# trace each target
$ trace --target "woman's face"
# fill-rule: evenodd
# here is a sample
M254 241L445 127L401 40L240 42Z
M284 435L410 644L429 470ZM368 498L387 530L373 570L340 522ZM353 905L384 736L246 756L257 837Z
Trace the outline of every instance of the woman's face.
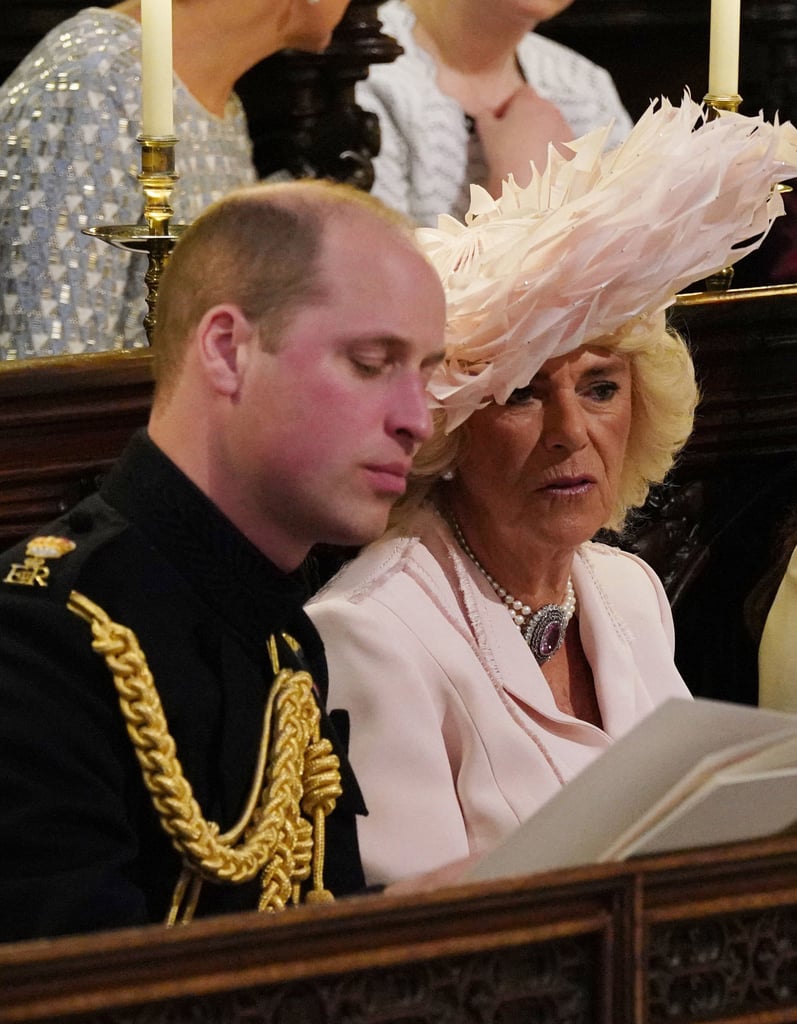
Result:
M342 17L348 5L349 0L292 0L290 21L287 29L285 46L311 52L320 52L328 46L334 29Z
M609 518L615 505L632 418L632 377L628 356L595 347L583 347L568 355L548 360L527 387L516 390L504 406L493 404L474 413L469 420L469 439L452 485L454 508L463 521L473 517L500 520L505 527L530 534L535 544L559 550L573 549L591 537Z

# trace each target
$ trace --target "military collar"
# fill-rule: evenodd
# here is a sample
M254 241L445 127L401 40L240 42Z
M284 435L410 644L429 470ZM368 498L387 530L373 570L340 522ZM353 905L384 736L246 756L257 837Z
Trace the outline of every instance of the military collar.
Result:
M101 497L134 524L154 547L165 555L191 586L232 627L261 643L264 629L275 632L290 626L295 629L297 616L309 594L307 580L301 569L288 573L282 571L256 548L185 474L152 442L143 429L136 434L101 488Z

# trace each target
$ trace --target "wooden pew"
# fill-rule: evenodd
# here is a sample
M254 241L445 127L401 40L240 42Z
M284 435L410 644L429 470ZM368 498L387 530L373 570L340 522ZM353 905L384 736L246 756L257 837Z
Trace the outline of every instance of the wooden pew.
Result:
M373 896L354 898L324 907L294 909L275 916L248 914L202 920L170 931L159 926L0 946L0 1023L55 1021L74 1024L245 1024L523 1024L709 1024L785 1024L797 1020L797 836L570 870L411 897Z
M151 351L136 351L40 359L17 363L0 363L0 547L5 548L62 512L92 490L122 450L134 430L146 423L151 397Z

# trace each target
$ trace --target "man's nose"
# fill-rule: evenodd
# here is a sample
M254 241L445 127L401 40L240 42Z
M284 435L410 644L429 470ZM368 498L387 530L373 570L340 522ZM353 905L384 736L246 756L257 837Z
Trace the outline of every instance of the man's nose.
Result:
M390 411L388 427L392 434L408 437L416 447L430 437L432 432L432 421L425 379L418 373L408 373L395 392Z

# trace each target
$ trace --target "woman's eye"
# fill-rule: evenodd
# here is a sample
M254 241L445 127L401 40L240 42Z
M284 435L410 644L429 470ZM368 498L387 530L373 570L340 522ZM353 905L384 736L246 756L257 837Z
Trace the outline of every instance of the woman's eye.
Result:
M530 384L521 388L517 388L510 394L506 404L512 406L523 405L527 405L534 401L536 397L534 391L533 385Z
M589 397L598 402L605 402L611 400L619 390L619 384L614 381L600 381L590 385L587 391Z

